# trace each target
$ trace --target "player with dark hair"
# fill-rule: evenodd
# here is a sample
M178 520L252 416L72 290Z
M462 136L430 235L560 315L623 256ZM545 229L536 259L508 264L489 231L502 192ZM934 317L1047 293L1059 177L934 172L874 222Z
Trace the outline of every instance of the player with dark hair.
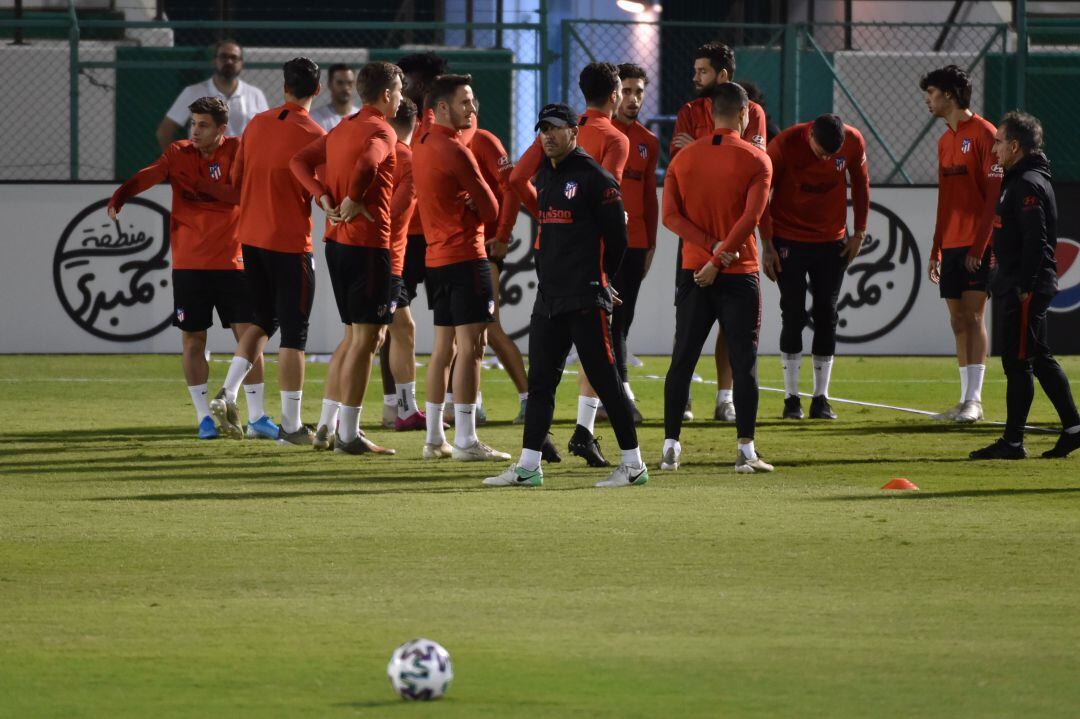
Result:
M426 103L429 89L434 80L447 72L447 61L432 51L404 56L397 63L405 75L404 97L413 102L417 110L417 115L410 145L412 150L434 121L434 113ZM414 210L407 231L406 247L401 274L410 303L418 295L418 287L426 278L425 258L426 254L426 243L420 213ZM384 427L397 428L399 398L394 380L384 360L382 364L383 402L382 423ZM393 332L383 344L380 357L388 357L393 343Z
M621 190L628 219L628 247L618 274L611 280L622 302L615 307L612 318L612 332L617 366L626 393L633 403L635 398L629 384L627 338L633 321L640 287L648 271L655 250L659 213L656 179L656 170L659 153L659 142L657 137L638 121L648 85L648 77L644 68L632 63L618 65L620 81L620 101L612 121L614 126L628 138L630 149L622 177ZM640 421L640 413L635 405L635 420Z
M356 76L353 70L347 65L343 63L336 63L327 69L327 88L330 94L330 101L325 105L311 112L311 118L328 132L338 125L343 119L355 113L358 109L353 102L353 94L356 90Z
M1001 313L1002 364L1006 377L1007 418L1003 436L991 445L970 453L971 459L1022 459L1028 456L1023 444L1024 429L1034 394L1033 374L1037 379L1060 417L1062 430L1054 447L1042 453L1044 458L1063 458L1080 447L1080 415L1073 399L1068 378L1049 350L1047 331L1047 309L1058 289L1055 253L1057 238L1057 208L1048 159L1042 151L1043 133L1041 123L1032 115L1016 111L1006 114L996 131L993 148L997 160L1004 169L993 232L993 248L998 266L991 282L991 290L1000 303Z
M595 62L584 67L579 78L579 86L586 102L586 112L580 119L576 144L594 159L620 183L629 153L629 139L610 121L620 100L620 81L617 67L611 63ZM579 389L577 422L568 446L570 452L585 459L589 466L601 467L611 465L601 452L598 438L592 434L601 403L587 376L587 370L579 374ZM520 159L511 176L511 184L524 204L534 216L538 216L537 203L530 182L543 164L545 155L542 145L542 137L538 137Z
M220 392L209 406L228 436L242 438L235 402L238 389L270 337L281 326L278 374L282 410L278 441L310 446L314 432L300 421L309 317L314 297L315 279L311 235L311 196L289 171L290 160L297 151L325 133L309 116L310 103L321 90L319 66L308 58L299 57L284 63L283 71L285 103L253 117L244 133L230 182L240 193L239 237L242 244L244 270L254 310L254 324L242 335Z
M981 396L988 342L984 320L991 261L990 243L992 219L1001 173L992 152L995 127L969 109L972 89L970 78L960 67L950 65L931 72L921 78L919 86L925 93L925 102L931 114L944 120L947 126L938 143L939 186L936 225L928 266L929 279L940 286L940 295L947 303L955 342L961 382L961 398L956 405L934 418L965 423L975 422L983 418Z
M772 162L772 200L761 221L762 263L766 275L779 285L781 314L780 347L785 386L784 419L803 419L798 387L803 348L802 333L807 324L806 297L808 287L812 298L814 383L809 417L816 419L836 419L828 400L828 389L836 346L837 304L847 266L859 253L865 237L869 208L869 178L866 165L865 142L858 130L844 123L834 114L825 114L810 122L795 125L780 133L766 150ZM849 235L846 227L848 196L845 174L850 184L854 216L854 233Z
M250 326L252 315L237 232L239 216L238 196L226 183L240 144L239 138L225 136L229 113L228 105L219 97L201 97L187 106L191 116L191 139L172 142L156 161L138 172L114 191L106 212L115 222L127 200L167 180L173 189L170 240L174 310L173 323L182 332L182 366L196 414L199 439L216 439L220 434L211 415L207 384L210 369L205 356L206 331L213 323L213 312L216 307L222 327L230 327L238 340ZM245 384L250 432L254 435L277 435L277 427L263 412L263 357L259 352Z
M713 116L711 106L711 93L718 84L733 81L735 69L735 52L724 43L710 42L696 49L693 56L693 82L697 95L696 99L687 103L678 111L670 145L670 156L672 161L683 147L702 137L711 136L714 131ZM715 351L715 361L718 385L714 415L714 420L735 422L735 410L732 398L732 373L723 327L718 330ZM742 139L763 149L766 145L766 123L764 110L755 102L748 101L748 121L742 135ZM685 416L692 417L689 403L685 411Z
M565 105L557 104L543 107L536 127L541 133L545 157L536 179L542 231L537 243L537 292L530 322L529 347L529 394L520 459L505 471L482 481L487 486L540 486L544 480L540 465L543 447L553 417L556 393L571 346L576 346L583 367L607 407L623 455L620 464L607 479L596 484L603 488L646 484L649 474L641 458L629 400L623 392L613 353L608 319L617 296L606 280L616 274L626 245L625 217L617 181L575 143L580 131L576 114Z
M295 155L290 165L294 175L326 210L328 226L325 236L326 261L340 318L345 327L343 340L335 352L327 373L335 379L329 386L338 390L338 396L327 395L314 442L316 449L324 448L334 427L331 418L334 409L326 404L326 400L341 402L333 448L337 453L360 454L381 450L361 433L359 423L373 358L392 319L390 240L392 184L396 162L396 136L386 119L396 114L401 98L403 73L397 65L377 60L364 65L359 74L363 108L325 136L313 142ZM325 182L316 177L317 168L325 164Z
M435 341L427 372L426 391L427 438L423 452L424 459L452 458L463 462L510 458L481 442L476 434L476 403L487 324L494 320L494 298L490 267L484 248L484 224L496 220L499 208L493 192L484 180L473 154L460 142L459 131L472 127L475 113L470 75L441 75L430 86L428 101L436 120L414 144L413 177L427 242L426 262L429 302L434 312ZM449 370L456 342L457 356L454 365L455 432L453 448L447 443L441 418Z
M741 139L750 115L745 91L735 83L726 82L715 86L710 100L716 128L711 138L698 139L672 161L667 173L663 201L663 222L683 240L682 267L676 292L676 342L665 384L665 437L660 467L664 470L677 470L681 461L680 433L684 408L687 400L692 374L703 345L714 324L719 321L728 339L733 373L738 447L735 469L738 473L768 472L774 469L757 455L754 443L758 398L756 365L760 317L757 244L754 231L767 203L771 178L771 163L765 151Z

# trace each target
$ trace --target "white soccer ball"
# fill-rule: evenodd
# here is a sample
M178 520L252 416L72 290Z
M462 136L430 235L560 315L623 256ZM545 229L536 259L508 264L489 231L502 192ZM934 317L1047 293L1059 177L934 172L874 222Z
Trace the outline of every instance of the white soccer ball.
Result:
M429 700L441 698L447 690L453 678L453 671L450 656L446 649L436 642L428 639L418 638L405 643L395 649L388 664L387 671L393 690L403 698L409 700Z

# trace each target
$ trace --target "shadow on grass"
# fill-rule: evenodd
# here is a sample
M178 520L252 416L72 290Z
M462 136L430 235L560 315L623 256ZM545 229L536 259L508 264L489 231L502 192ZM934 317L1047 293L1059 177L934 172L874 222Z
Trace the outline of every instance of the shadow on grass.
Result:
M925 492L896 494L854 495L825 497L817 498L816 501L850 501L854 502L869 501L911 501L941 499L1003 497L1013 496L1069 494L1080 493L1080 487L1062 487L1060 488L1013 488L974 490L963 490L939 492Z
M133 501L160 502L185 501L231 501L292 499L314 497L369 496L411 494L454 494L478 492L500 492L490 488L479 486L463 487L406 487L396 488L332 489L295 491L202 492L180 493L164 493L122 496L108 496L89 498L83 501L96 502ZM546 487L533 491L542 492L580 491L597 489L590 486L579 486ZM521 488L510 488L515 493L521 492Z
M70 429L25 433L0 433L0 442L23 443L54 443L61 447L68 448L72 445L88 443L136 439L144 440L155 439L195 439L194 429L176 426L138 426L136 427L115 427L96 429Z

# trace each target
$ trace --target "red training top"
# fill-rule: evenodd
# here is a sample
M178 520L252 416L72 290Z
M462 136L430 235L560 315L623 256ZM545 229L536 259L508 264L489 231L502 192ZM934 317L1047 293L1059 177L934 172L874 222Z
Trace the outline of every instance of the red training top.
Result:
M239 138L225 137L210 157L205 157L189 139L173 142L154 163L136 173L115 191L108 205L119 211L127 200L166 180L170 182L173 193L170 220L170 242L173 268L181 270L243 270L243 264L237 232L239 209L236 204L238 197L228 184L228 176L240 145Z
M410 222L415 212L417 201L412 170L412 151L410 146L398 140L396 146L397 162L393 179L393 191L390 208L391 230L390 242L391 254L391 274L400 277L403 273L403 268Z
M681 133L687 133L696 139L711 136L716 127L712 115L712 103L710 98L698 98L687 103L678 111L673 132L673 139L669 149L672 160L680 150L674 143L674 136ZM748 124L741 136L742 139L763 149L766 145L766 117L763 108L752 100L748 103Z
M773 165L772 199L761 221L762 239L771 239L774 235L787 240L807 242L831 242L845 238L847 231L847 186L845 182L845 170L850 181L855 231L865 230L869 211L869 179L867 171L864 138L855 128L844 124L845 138L839 152L827 159L820 159L813 151L810 144L812 123L801 123L784 130L769 143L767 151Z
M683 269L697 270L710 261L722 268L719 257L720 252L738 252L741 257L720 271L729 274L754 274L759 270L757 246L754 230L767 203L772 173L770 160L763 150L740 139L734 130L717 129L711 137L698 140L688 146L692 151L679 154L670 164L666 175L663 200L663 223L683 240Z
M433 124L414 146L413 178L427 243L426 267L438 267L460 262L486 258L483 223L495 221L498 216L498 206L494 194L484 180L474 156L461 142L456 131L439 124ZM468 200L475 204L475 211L467 205Z
M254 116L245 129L240 149L232 169L231 184L240 188L240 219L238 233L242 244L285 253L311 252L311 195L290 171L290 162L297 152L326 133L310 118L307 109L293 103L286 103Z
M659 212L659 204L656 185L656 170L659 152L659 142L656 136L637 121L626 125L614 118L613 125L627 136L630 146L629 156L624 169L621 187L624 208L628 215L628 248L649 249L655 247Z
M940 259L942 248L970 247L969 255L981 258L991 238L992 227L1003 170L998 164L992 150L996 128L984 118L974 114L970 118L960 123L955 131L948 126L938 142L939 188L936 225L931 255L932 259Z
M353 201L362 204L373 219L360 214L347 223L327 224L325 239L352 246L389 249L391 226L390 206L396 157L395 153L396 135L381 111L366 104L362 109L341 122L328 134L316 140L295 155L290 166L294 175L315 198L328 194L336 207L348 196ZM316 179L316 167L326 164L325 184Z

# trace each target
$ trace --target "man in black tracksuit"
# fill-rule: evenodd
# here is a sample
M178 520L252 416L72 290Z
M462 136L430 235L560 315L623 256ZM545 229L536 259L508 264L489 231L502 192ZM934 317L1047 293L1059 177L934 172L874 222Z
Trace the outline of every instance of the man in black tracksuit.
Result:
M1080 446L1080 420L1067 377L1051 353L1047 342L1046 311L1057 290L1057 269L1055 260L1057 209L1048 160L1041 150L1043 133L1039 120L1025 113L1009 112L998 127L993 148L999 162L1005 169L994 222L993 247L997 268L990 285L991 292L998 298L1002 319L1002 362L1007 381L1007 419L1003 437L987 447L970 453L971 459L1023 459L1028 455L1023 445L1023 434L1034 393L1033 373L1037 378L1059 415L1063 429L1054 448L1042 453L1047 458L1064 457Z
M576 346L580 362L607 411L622 452L622 461L609 478L596 486L613 487L644 484L649 478L640 455L630 402L625 392L615 364L610 325L611 312L620 299L608 281L618 270L627 245L626 217L617 181L576 143L578 117L567 105L556 104L543 107L536 127L541 133L545 159L535 179L541 229L536 245L538 288L530 323L528 389L521 459L502 474L483 480L487 486L538 486L542 484L541 451L553 418L556 392L571 345Z

